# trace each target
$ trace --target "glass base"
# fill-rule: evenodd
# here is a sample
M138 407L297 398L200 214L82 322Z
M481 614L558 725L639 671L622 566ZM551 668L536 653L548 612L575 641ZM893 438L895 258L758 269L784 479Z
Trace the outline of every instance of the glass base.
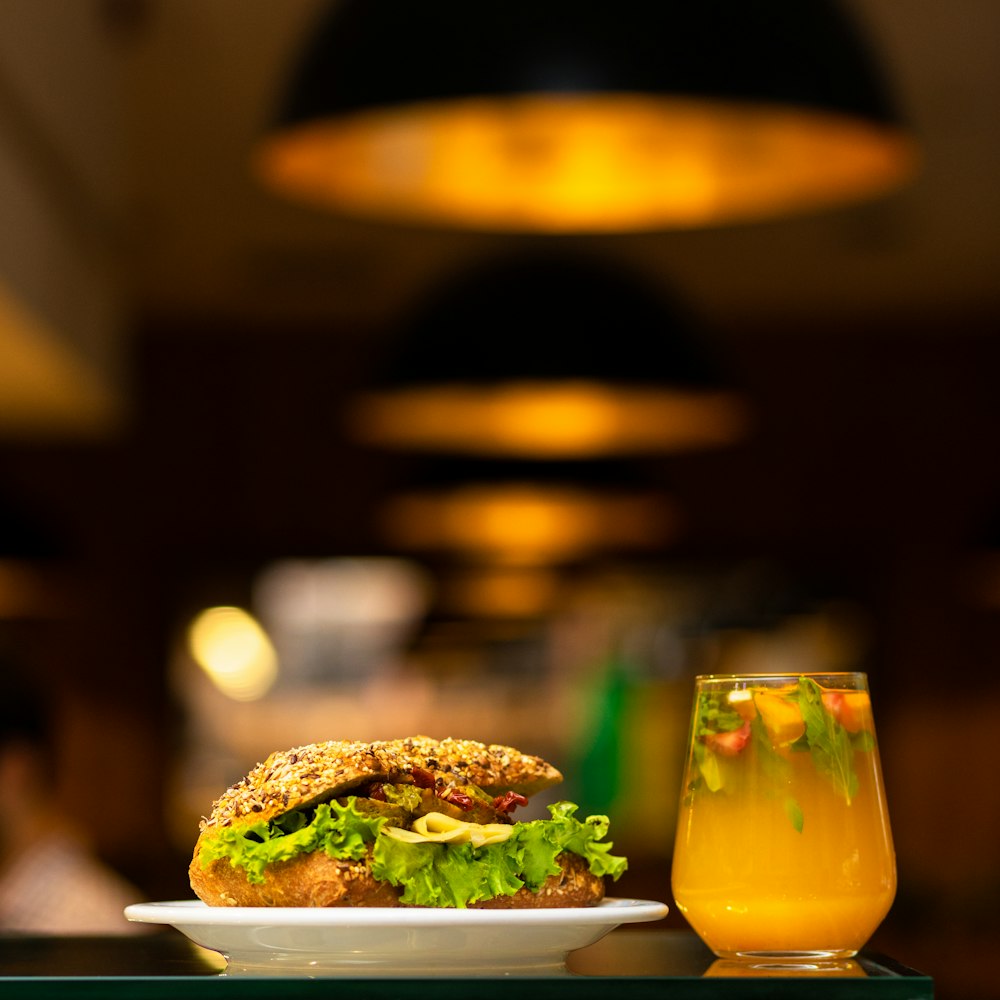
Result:
M777 971L835 971L848 968L853 964L850 960L857 954L856 950L846 949L793 950L714 951L718 958L739 965L749 965L755 968Z

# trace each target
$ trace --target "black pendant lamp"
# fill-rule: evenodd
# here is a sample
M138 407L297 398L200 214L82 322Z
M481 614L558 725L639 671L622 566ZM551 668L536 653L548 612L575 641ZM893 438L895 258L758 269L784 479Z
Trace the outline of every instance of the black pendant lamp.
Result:
M352 435L364 444L429 453L543 461L591 460L630 455L653 455L734 444L747 434L750 410L710 348L707 333L672 296L622 263L596 255L552 250L505 254L465 269L429 292L388 346L387 356L351 408Z
M255 150L258 175L272 188L304 202L379 219L506 231L603 232L703 226L765 219L877 197L913 173L916 146L893 112L878 66L856 25L833 0L502 0L337 0L310 33L277 121Z

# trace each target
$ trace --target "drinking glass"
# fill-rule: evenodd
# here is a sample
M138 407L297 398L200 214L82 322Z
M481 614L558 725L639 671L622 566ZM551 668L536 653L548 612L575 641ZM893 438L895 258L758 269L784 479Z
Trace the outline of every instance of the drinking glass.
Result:
M716 955L723 959L826 960L853 957L887 914L896 890L895 860L866 675L854 672L786 675L707 675L697 677L672 868L672 888L677 908Z

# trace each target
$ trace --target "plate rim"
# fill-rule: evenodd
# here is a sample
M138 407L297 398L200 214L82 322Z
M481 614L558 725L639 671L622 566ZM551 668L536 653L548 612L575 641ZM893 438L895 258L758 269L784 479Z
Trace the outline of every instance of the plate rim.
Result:
M503 909L392 907L212 907L198 899L188 899L134 903L124 908L124 915L132 922L172 925L176 927L196 925L239 926L254 924L333 926L346 923L388 926L463 924L467 926L482 926L517 923L552 923L615 924L656 921L669 913L669 906L662 901L619 897L606 897L595 906Z

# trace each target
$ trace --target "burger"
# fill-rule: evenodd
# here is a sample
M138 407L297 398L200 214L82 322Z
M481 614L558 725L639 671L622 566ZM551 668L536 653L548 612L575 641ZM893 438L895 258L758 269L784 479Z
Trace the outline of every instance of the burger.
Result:
M617 879L628 866L625 858L611 854L606 816L577 817L578 806L564 800L548 805L548 818L514 819L532 795L558 784L563 776L550 763L510 747L462 739L417 737L371 743L328 741L273 753L221 796L201 824L189 871L191 888L209 906L531 908L592 906L604 899L606 878Z

